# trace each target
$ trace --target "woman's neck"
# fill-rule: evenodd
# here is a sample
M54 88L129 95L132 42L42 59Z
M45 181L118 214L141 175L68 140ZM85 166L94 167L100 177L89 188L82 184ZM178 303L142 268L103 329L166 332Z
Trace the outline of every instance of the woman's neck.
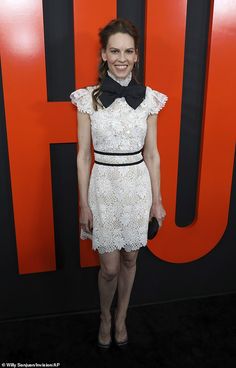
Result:
M107 73L109 76L110 77L117 82L122 86L127 86L131 80L132 78L132 72L131 72L124 78L120 78L116 77L113 73L110 72L110 70L108 70Z

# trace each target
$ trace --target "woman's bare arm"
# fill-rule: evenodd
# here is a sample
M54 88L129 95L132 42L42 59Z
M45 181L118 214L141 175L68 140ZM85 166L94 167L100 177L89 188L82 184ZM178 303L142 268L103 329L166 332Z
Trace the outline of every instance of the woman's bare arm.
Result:
M162 224L162 219L166 214L166 213L162 205L162 199L160 187L160 157L157 146L157 115L153 114L148 117L147 124L147 132L144 145L143 154L144 160L148 168L151 180L152 192L152 207L150 213L150 217L155 216L158 220L160 227Z
M77 166L78 177L79 193L79 205L81 213L80 218L80 224L85 230L89 231L89 221L90 223L90 229L92 226L92 216L91 211L88 204L88 189L90 176L91 162L91 135L90 118L88 114L77 111L78 131L78 143Z

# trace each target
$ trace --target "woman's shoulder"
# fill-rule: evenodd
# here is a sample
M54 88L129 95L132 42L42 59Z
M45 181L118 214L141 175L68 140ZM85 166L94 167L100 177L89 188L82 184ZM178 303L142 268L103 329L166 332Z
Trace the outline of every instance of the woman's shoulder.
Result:
M150 87L151 86L146 86L146 90L145 99L149 108L149 114L157 114L165 105L168 99L168 96L164 93Z
M168 96L164 93L158 90L154 89L149 86L146 86L146 97L158 98L159 99L168 101L166 100L168 100Z
M81 96L92 94L92 92L99 86L95 85L91 85L83 87L82 87L78 89L77 89L70 94L70 98L74 96Z
M93 111L93 105L92 92L99 86L94 85L90 85L82 88L80 88L72 92L70 95L71 102L76 106L77 106L78 110L82 112L91 114Z

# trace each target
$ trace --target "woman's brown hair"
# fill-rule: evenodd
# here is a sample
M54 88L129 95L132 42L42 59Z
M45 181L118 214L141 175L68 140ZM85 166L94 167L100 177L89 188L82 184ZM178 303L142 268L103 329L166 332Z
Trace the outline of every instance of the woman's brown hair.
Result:
M108 42L110 36L119 33L123 33L128 34L134 39L135 49L138 50L139 35L137 28L128 20L120 18L112 20L103 28L99 31L100 45L100 49L105 50L107 46ZM99 106L103 106L98 101L100 93L100 87L103 81L107 74L108 66L106 61L103 61L100 54L100 62L98 68L98 87L94 90L92 94L94 109L97 110ZM137 67L134 67L132 71L132 76L138 83L137 76Z

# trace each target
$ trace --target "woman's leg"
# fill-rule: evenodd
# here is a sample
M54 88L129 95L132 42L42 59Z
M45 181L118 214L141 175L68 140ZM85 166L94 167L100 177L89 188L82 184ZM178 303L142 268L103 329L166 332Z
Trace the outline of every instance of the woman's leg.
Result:
M99 254L100 262L100 267L98 277L98 282L100 301L100 306L101 312L100 316L101 320L98 339L103 344L108 344L111 339L110 333L111 327L111 315L110 310L112 302L117 286L118 275L120 267L120 253L119 249L109 253Z
M120 272L118 278L118 296L116 312L115 319L115 326L116 330L115 337L118 342L123 341L127 339L127 332L125 324L125 321L131 293L135 276L136 270L136 262L138 254L138 250L129 252L127 252L122 248L120 256Z

